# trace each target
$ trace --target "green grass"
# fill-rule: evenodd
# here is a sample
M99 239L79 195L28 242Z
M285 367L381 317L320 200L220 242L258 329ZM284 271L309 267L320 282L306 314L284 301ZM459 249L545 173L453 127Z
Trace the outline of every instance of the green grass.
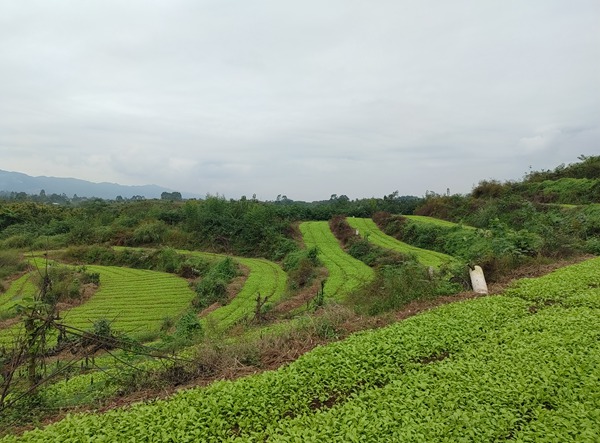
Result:
M462 228L475 230L476 228L467 225L459 224L452 222L432 217L424 216L411 215L407 215L406 218L412 221L419 223L424 223L442 227L449 228L462 227Z
M358 229L360 236L367 237L369 241L378 246L392 250L403 254L414 255L420 263L426 266L431 266L437 268L446 263L454 261L452 257L445 254L416 247L400 241L392 237L387 235L380 230L372 219L362 218L348 217L347 221L353 228Z
M341 248L338 241L330 230L328 222L324 221L302 222L300 228L306 248L317 247L319 251L319 259L323 262L329 273L324 289L325 296L337 300L342 300L351 292L363 284L371 281L374 277L374 271L369 267L360 261L352 257Z

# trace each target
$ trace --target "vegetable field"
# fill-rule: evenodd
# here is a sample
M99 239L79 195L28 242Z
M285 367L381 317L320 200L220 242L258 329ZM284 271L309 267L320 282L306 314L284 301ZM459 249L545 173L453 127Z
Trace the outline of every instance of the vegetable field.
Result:
M300 228L306 248L317 247L319 251L319 258L328 270L329 274L324 289L325 295L340 301L349 293L358 287L374 278L374 271L369 267L360 261L352 257L341 248L338 241L330 230L328 223L324 221L303 222L300 226Z
M486 297L443 306L382 329L354 334L346 340L317 348L285 367L232 382L220 381L206 387L181 392L168 399L97 414L72 415L44 429L29 432L18 438L9 436L0 441L169 441L174 442L271 441L276 442L325 441L354 442L424 441L472 442L491 441L555 442L571 441L596 442L600 434L600 321L597 307L586 305L541 304L532 309L536 288L523 286L505 296ZM574 278L586 275L600 264L600 258L568 268ZM587 286L600 284L598 277L590 277ZM554 275L557 280L564 279L563 270Z
M100 288L89 301L60 314L67 325L86 330L92 327L95 320L106 319L112 322L112 327L135 337L145 337L157 332L164 318L168 316L177 316L188 306L195 293L188 287L187 281L171 274L127 268L94 265L87 267L88 271L100 274ZM0 342L9 343L12 339L12 334L19 330L12 328L4 331L0 335Z
M362 218L348 217L347 221L353 228L358 229L360 235L367 238L374 244L403 254L414 255L420 263L426 266L439 267L443 264L455 260L450 256L445 254L416 247L400 241L392 237L387 235L380 230L372 219Z
M572 307L582 306L593 308L600 308L600 257L577 264L563 268L545 276L534 279L522 279L513 284L506 292L507 295L518 297L534 302L536 306L557 305Z
M64 320L70 325L84 329L89 328L94 320L104 318L111 320L114 328L136 336L145 334L150 331L157 332L163 319L169 316L176 316L186 309L194 295L193 291L188 287L187 281L170 274L146 270L103 266L88 266L88 271L100 273L100 289L89 301L64 313Z

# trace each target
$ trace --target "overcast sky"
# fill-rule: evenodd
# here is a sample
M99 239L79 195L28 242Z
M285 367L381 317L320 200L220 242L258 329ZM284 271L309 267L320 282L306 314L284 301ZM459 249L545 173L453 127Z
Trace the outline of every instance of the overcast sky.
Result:
M262 200L272 200L280 193L296 200L328 199L333 192L355 198L379 196L398 190L401 195L424 195L425 191L467 193L482 179L520 179L530 169L547 169L577 161L578 155L600 155L600 1L596 0L413 0L213 0L38 0L0 0L0 170L130 184L156 184L183 192L219 194L232 198L255 194Z

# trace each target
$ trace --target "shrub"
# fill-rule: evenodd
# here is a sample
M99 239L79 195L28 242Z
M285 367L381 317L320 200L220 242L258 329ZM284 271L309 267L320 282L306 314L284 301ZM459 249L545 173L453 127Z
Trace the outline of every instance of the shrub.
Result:
M345 216L341 215L336 215L329 221L329 225L331 230L335 236L343 245L347 245L351 240L357 237L356 230L351 227L348 223Z
M315 247L303 250L297 250L289 253L282 262L282 267L288 274L288 283L292 290L295 290L303 287L310 283L317 273L317 268L320 264L318 257L318 249Z
M351 296L350 302L358 313L365 313L371 315L375 315L399 308L414 300L427 299L440 295L455 293L461 286L451 281L444 275L440 273L432 275L427 268L414 262L409 262L402 266L383 266L374 281Z
M198 309L202 309L216 302L222 303L226 301L227 291L227 286L232 279L238 274L237 267L234 261L229 256L219 262L211 268L201 281L197 284L195 289L197 296L193 302L193 306Z

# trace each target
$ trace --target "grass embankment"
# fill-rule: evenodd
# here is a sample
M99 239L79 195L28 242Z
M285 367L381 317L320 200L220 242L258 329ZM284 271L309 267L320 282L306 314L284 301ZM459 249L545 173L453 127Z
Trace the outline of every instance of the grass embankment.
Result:
M450 256L445 254L416 247L400 241L384 233L380 230L372 219L362 218L348 217L347 221L353 228L357 229L362 237L366 238L374 244L406 255L414 255L420 263L426 266L431 266L437 268L446 263L456 260Z
M404 217L415 222L420 223L424 223L437 226L448 228L453 228L460 227L466 229L476 230L476 228L471 226L456 223L436 218L427 216L409 215L404 216Z
M341 248L338 241L330 230L328 222L324 221L316 221L300 223L300 229L306 248L317 247L319 251L318 257L327 269L329 273L324 289L325 296L337 300L342 300L351 292L363 284L370 281L374 278L374 271L369 267L360 261L352 257Z

